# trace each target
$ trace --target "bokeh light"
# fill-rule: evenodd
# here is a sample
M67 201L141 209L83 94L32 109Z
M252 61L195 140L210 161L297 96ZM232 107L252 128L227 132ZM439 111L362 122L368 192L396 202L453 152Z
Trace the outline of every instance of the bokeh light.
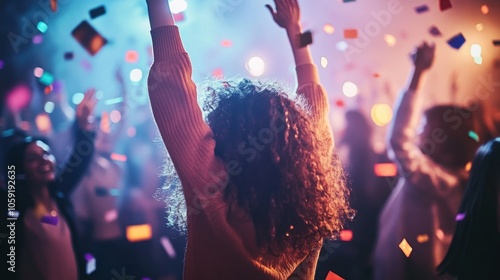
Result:
M489 6L487 5L482 5L481 8L481 12L486 15L487 14L489 13Z
M474 57L474 62L479 65L482 65L483 61L483 58L480 56L476 57Z
M482 23L478 23L477 25L476 23L476 30L478 31L482 31L484 29L484 25Z
M82 93L76 93L72 96L72 100L73 104L77 105L81 103L84 97L84 94Z
M253 76L257 77L262 75L265 71L265 63L263 59L259 57L251 57L246 64L246 68L249 73Z
M472 44L471 46L470 53L472 57L480 57L482 52L482 47L478 44Z
M324 69L325 68L328 66L328 59L325 57L321 57L321 65Z
M41 33L45 33L46 32L48 28L47 24L41 21L39 23L38 21L37 28Z
M120 122L121 118L122 118L121 114L118 110L114 110L110 112L110 117L109 115L110 120L112 123L116 123Z
M52 113L55 107L55 104L53 102L49 101L45 103L44 107L44 111L49 114Z
M371 117L374 123L378 126L383 126L389 124L392 119L393 115L393 111L391 107L387 104L380 103L372 106L371 113Z
M141 70L136 68L131 70L129 77L132 82L137 83L141 81L143 77L143 74Z
M174 14L178 14L186 10L188 6L186 1L184 0L173 0L169 2L171 11Z
M336 44L336 48L340 51L346 51L348 47L348 45L345 41L341 41Z
M388 46L392 47L393 46L396 44L396 39L393 35L389 34L386 34L384 37L384 39Z
M37 66L34 70L34 76L38 78L41 78L44 72L44 70L42 68L38 67Z
M328 34L333 34L335 30L334 26L330 24L325 24L323 28L324 32Z
M357 95L358 93L358 88L356 84L350 81L347 81L343 83L342 90L343 94L347 97L353 97Z

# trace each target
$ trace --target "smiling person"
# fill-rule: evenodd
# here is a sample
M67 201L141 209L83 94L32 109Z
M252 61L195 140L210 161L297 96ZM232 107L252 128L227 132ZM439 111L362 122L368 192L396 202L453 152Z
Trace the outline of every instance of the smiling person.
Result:
M287 32L295 59L298 82L297 94L301 102L291 98L288 93L272 84L266 84L248 80L222 83L211 92L212 99L203 106L209 110L205 123L197 99L197 88L191 79L192 67L166 0L148 0L154 55L154 60L149 77L149 93L153 113L164 143L182 184L184 209L174 204L166 206L187 212L187 245L183 279L313 279L323 239L330 237L340 230L350 211L347 201L347 193L340 164L333 154L333 139L328 117L329 105L327 95L319 81L319 77L308 47L300 45L298 37L301 33L300 12L297 0L275 0L276 11L269 6L274 21ZM241 151L242 145L258 138L263 140L251 157Z
M73 221L73 212L69 197L88 167L94 150L92 125L90 121L96 102L94 95L95 91L91 90L86 92L85 97L77 108L75 130L75 142L72 153L62 170L56 175L56 162L49 145L44 140L28 137L12 145L9 150L6 157L6 166L15 166L15 187L16 209L18 216L16 223L15 249L16 259L16 279L25 280L35 279L40 280L64 279L71 280L82 279L85 274L83 255L79 251Z

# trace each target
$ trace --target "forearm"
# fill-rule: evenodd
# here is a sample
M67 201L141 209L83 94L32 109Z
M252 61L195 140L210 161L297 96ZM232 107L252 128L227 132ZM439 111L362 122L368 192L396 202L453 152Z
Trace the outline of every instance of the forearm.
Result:
M300 46L300 35L302 32L302 28L299 22L290 27L286 29L287 33L293 53L296 66L306 64L313 64L313 62L309 46Z
M150 22L151 28L152 29L162 26L171 26L175 25L175 23L167 0L147 0L149 18Z

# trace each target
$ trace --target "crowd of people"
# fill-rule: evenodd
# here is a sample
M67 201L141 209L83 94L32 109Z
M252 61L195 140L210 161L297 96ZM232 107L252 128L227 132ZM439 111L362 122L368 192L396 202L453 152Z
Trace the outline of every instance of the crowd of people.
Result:
M201 107L198 103L198 90L191 78L193 68L166 0L147 0L154 56L148 82L150 106L139 108L147 116L132 134L125 135L124 126L131 113L126 111L127 94L121 78L117 77L122 89L121 121L113 126L94 114L96 90L90 89L76 108L74 122L66 132L73 143L69 156L55 156L54 148L61 150L67 145L55 134L37 138L16 127L4 130L2 141L2 202L2 229L15 224L15 246L1 239L3 264L14 262L13 269L3 269L0 279L133 279L200 279L331 279L331 272L344 279L402 280L407 279L498 279L500 272L500 137L493 132L484 130L475 111L453 104L437 105L424 109L421 105L425 95L421 88L427 71L432 67L436 46L425 42L416 47L409 79L394 107L395 114L389 130L387 151L376 153L372 146L372 127L362 112L353 109L345 114L346 127L335 144L328 114L330 106L308 46L302 42L301 14L297 0L275 0L275 7L267 6L276 24L286 32L295 62L297 82L296 96L275 84L246 79L227 81L210 88ZM389 162L397 166L397 176L391 179L375 174L374 165Z

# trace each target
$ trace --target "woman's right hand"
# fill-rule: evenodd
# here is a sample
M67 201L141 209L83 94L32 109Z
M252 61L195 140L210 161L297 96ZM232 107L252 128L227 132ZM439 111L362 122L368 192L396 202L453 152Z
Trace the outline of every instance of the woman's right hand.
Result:
M300 9L298 4L298 0L274 0L276 8L275 12L271 6L272 5L266 5L270 12L274 20L279 26L288 30L295 27L299 25L300 21Z

